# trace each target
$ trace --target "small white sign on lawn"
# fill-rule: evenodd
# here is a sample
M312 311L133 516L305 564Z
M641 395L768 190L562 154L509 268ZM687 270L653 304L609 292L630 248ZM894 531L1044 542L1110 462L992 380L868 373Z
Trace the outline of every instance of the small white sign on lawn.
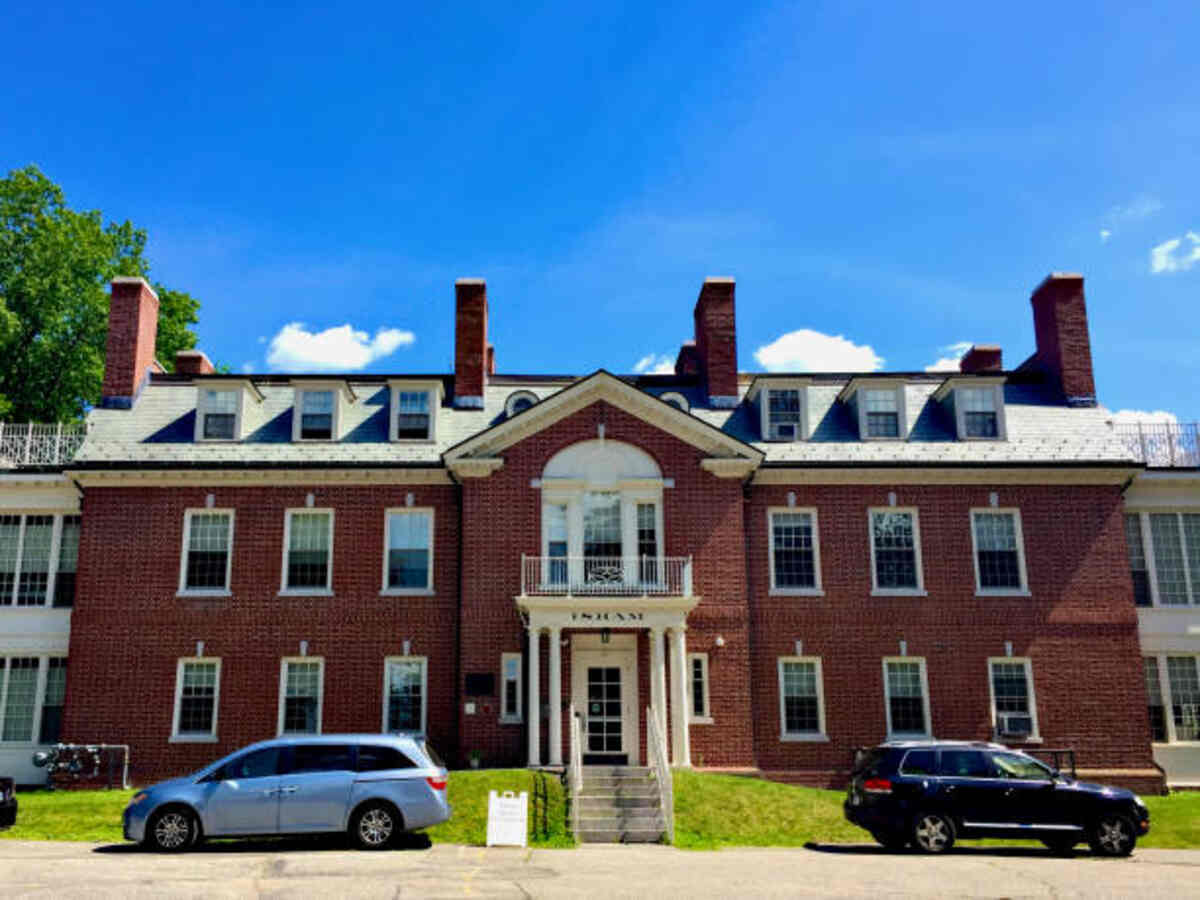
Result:
M521 792L518 796L511 791L500 793L492 789L489 793L487 832L487 846L500 845L527 847L528 799L528 792Z

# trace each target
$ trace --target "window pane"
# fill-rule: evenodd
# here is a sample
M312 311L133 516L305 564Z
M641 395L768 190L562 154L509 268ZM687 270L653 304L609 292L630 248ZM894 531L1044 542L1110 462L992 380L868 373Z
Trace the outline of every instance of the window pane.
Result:
M815 557L813 539L812 516L808 513L773 513L772 518L772 536L775 586L779 588L816 588Z
M790 734L816 734L820 732L819 709L819 700L817 690L816 667L815 662L784 662L782 666L784 709L784 732Z
M301 439L328 439L332 437L332 429L334 405L334 391L302 391L300 433Z
M224 766L222 774L223 778L232 780L268 777L278 774L279 748L275 747L269 747L243 755Z
M1172 656L1167 658L1168 674L1176 741L1200 741L1200 678L1197 667L1198 661L1196 657L1184 656L1178 657Z
M417 661L388 662L388 712L387 731L421 731L421 711L424 688L422 674L423 666Z
M288 733L316 733L318 729L318 712L320 692L320 671L321 667L319 662L289 662L285 664L286 677L285 688L283 732Z
M912 750L904 758L901 768L901 773L905 775L936 775L936 752L932 750Z
M623 572L620 561L622 554L620 511L620 495L612 492L588 492L583 496L583 549L585 560L585 578L589 581L623 581Z
M896 390L865 390L867 412L898 412Z
M1009 588L1020 589L1022 585L1016 536L1015 516L1010 513L974 513L974 521L980 583L981 589Z
M1165 742L1168 738L1163 700L1160 683L1158 662L1155 657L1144 658L1144 674L1150 723L1153 741L1160 742Z
M912 513L888 512L875 512L873 516L873 524L876 578L877 588L918 588L913 521Z
M957 401L962 404L967 437L998 437L998 419L996 411L995 392L992 388L965 388L959 390Z
M1152 605L1149 577L1144 549L1140 514L1128 514L1124 516L1126 538L1130 562L1131 574L1133 582L1135 605L1141 607L1148 607Z
M1184 560L1178 516L1174 513L1149 515L1155 560L1159 602L1163 605L1186 605L1189 601L1184 570Z
M507 655L502 659L503 701L502 715L506 717L515 717L519 715L520 680L520 673L521 661L519 656L513 655Z
M1187 555L1188 568L1191 580L1193 603L1200 604L1200 514L1182 514L1182 520L1185 536Z
M985 778L991 776L992 770L984 753L977 750L957 750L943 749L941 753L941 761L940 770L942 775L953 777L966 777Z
M17 594L17 604L25 606L36 605L44 605L47 601L50 556L53 537L53 516L25 516L24 539L20 563L20 573Z
M389 513L388 582L389 588L427 589L430 585L429 570L432 519L429 512Z
M362 745L358 747L357 768L358 772L367 772L418 768L402 751L388 746Z
M700 657L695 657L691 659L692 669L692 716L697 717L703 717L707 715L707 711L705 707L705 667L704 660Z
M33 721L39 665L39 659L35 657L18 657L7 660L7 697L4 710L3 727L0 740L6 741L29 742L33 737Z
M290 519L290 528L287 587L291 589L300 588L324 588L328 587L329 546L331 517L329 513L292 513Z
M202 412L203 420L203 437L211 439L233 439L238 401L236 391L204 391Z
M81 518L77 516L64 516L62 524L58 568L56 575L53 606L58 607L70 607L74 604Z
M285 765L286 770L285 774L297 774L323 772L355 771L354 747L343 744L302 744L290 747L290 762Z
M404 439L424 439L429 437L430 414L429 409L429 396L427 392L397 392L397 437Z
M14 515L0 516L0 604L12 605L17 566L18 546L20 538L21 517Z
M191 590L227 589L227 578L230 527L232 519L229 513L197 513L190 516L187 562L186 567L185 588Z
M992 663L993 692L995 699L995 708L997 713L1010 713L1029 715L1030 710L1026 668L1024 663Z
M548 563L545 575L548 584L566 584L568 568L566 559L568 546L567 541L567 530L566 507L560 504L552 504L543 506L547 544L547 555L553 559Z
M67 659L63 658L53 657L48 659L48 670L43 701L39 740L41 744L56 744L60 739L63 708L65 697Z
M206 390L204 408L206 413L220 413L235 414L237 410L237 394L233 391Z
M637 518L637 533L640 580L644 583L654 583L658 581L658 545L656 504L651 503L639 503L636 508Z
M768 438L798 438L800 429L800 391L795 389L770 389L768 393Z
M184 664L182 677L183 681L180 694L179 734L212 734L213 730L217 677L217 668L215 663L203 663L192 662Z
M887 683L892 731L896 733L907 733L926 734L926 725L924 715L923 694L919 663L887 662Z

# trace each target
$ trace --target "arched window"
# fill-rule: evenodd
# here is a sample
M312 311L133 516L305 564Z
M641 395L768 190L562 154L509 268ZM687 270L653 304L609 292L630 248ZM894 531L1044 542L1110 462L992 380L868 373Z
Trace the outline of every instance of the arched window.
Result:
M505 406L506 417L511 417L530 408L538 402L538 397L530 391L516 391L507 398Z

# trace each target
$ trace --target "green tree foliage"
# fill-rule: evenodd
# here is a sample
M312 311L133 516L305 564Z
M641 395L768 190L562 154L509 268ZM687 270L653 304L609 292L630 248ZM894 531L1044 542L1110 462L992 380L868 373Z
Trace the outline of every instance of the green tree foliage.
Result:
M110 280L117 276L146 276L150 268L144 256L146 233L128 222L104 224L100 211L74 211L67 206L62 191L35 166L11 171L0 183L0 418L16 421L67 421L81 417L89 406L99 401L105 359ZM189 327L197 322L198 302L186 293L155 284L161 302L156 354L166 368L173 368L175 351L195 347L195 336Z

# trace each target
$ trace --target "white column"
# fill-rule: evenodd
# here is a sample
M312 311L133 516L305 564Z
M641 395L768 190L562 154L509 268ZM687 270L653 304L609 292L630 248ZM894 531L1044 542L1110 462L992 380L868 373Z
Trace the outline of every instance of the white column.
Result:
M551 626L549 633L550 658L549 663L549 726L548 730L549 740L549 765L554 766L561 766L563 762L562 737L562 700L561 667L561 628Z
M529 745L528 762L530 767L540 766L540 691L539 687L540 677L540 628L531 625L528 630L529 642L529 684L527 708Z
M664 636L663 629L658 627L649 629L651 670L651 705L661 734L665 741L667 733L666 675L663 642Z
M688 729L688 716L689 692L684 627L678 626L672 628L670 633L671 645L670 649L672 690L671 699L672 725L672 765L678 767L690 767L690 747Z

